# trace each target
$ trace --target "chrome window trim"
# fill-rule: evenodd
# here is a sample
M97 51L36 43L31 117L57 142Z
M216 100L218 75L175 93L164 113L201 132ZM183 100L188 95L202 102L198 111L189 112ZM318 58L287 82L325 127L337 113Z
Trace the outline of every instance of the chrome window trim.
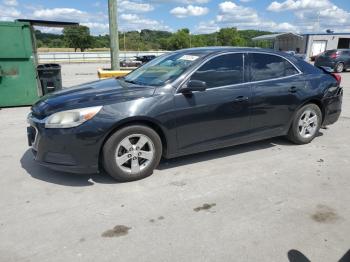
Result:
M261 51L262 52L256 51L229 51L231 52L226 52L217 54L209 57L196 66L189 74L189 75L182 80L177 88L176 87L175 95L182 94L182 93L178 91L180 90L185 82L203 65L212 59L223 55L234 54L242 54L243 56L243 69L244 71L245 70L246 60L244 55L251 54L263 54L277 56L289 62L298 72L298 73L293 75L276 78L267 79L265 80L253 81L249 81L237 84L228 85L224 86L220 86L207 89L206 91L218 89L222 88L233 87L248 84L260 83L279 80L286 79L297 76L303 74L301 70L289 59L283 56L278 54ZM243 71L244 77L245 79L245 72ZM196 91L194 93L198 92L200 91Z

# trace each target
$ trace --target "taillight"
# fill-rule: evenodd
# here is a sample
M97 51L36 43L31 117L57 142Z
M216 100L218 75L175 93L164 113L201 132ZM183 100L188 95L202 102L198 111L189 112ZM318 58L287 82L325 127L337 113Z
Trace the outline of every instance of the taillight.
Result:
M332 75L336 80L339 86L341 83L342 78L340 74L332 73Z
M335 59L339 57L339 53L337 52L333 53L330 55L330 58Z

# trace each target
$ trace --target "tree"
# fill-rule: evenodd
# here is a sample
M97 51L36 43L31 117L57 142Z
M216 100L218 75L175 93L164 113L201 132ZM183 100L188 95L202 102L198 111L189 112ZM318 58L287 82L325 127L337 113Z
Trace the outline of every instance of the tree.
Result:
M93 46L93 38L91 37L89 28L85 26L82 26L78 25L80 26L75 26L67 27L63 30L63 34L65 43L70 47L75 49L75 51L79 48L82 52L86 51L84 50Z
M244 46L245 44L245 40L242 38L241 38L239 33L236 28L221 28L218 34L218 42L223 46Z
M189 29L181 29L174 33L162 31L146 29L139 31L120 32L119 43L121 50L124 50L124 33L125 35L125 49L134 51L165 50L173 50L190 47L230 45L237 46L256 46L268 48L272 48L271 41L253 41L252 38L262 35L269 34L272 32L252 30L238 30L235 28L225 28L217 32L206 34L196 34L190 35ZM74 34L67 28L65 31L65 36L59 34L45 33L36 30L35 33L38 47L69 47L80 48L80 46L71 44L74 41L69 41L66 39L76 38L76 35L81 36L82 34L75 29ZM109 35L100 35L98 36L90 36L84 43L83 50L88 47L95 48L109 48L110 44ZM86 46L87 42L91 45Z
M189 29L185 28L179 30L170 37L169 42L169 48L173 50L188 48L190 45L190 38Z

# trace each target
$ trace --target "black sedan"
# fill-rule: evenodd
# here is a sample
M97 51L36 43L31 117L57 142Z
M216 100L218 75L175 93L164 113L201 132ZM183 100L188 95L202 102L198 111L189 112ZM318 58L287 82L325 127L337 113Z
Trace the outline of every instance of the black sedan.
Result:
M57 170L79 173L94 173L104 169L117 180L130 181L150 176L162 157L170 158L254 141L279 136L285 136L295 144L305 144L311 142L316 136L321 126L329 125L337 121L340 116L343 92L340 86L340 77L326 72L290 55L269 50L248 48L215 47L180 50L160 56L122 78L93 82L47 95L34 105L28 117L28 137L35 159L42 165Z
M315 66L321 67L328 67L334 70L334 72L340 73L350 68L350 49L340 49L336 50L329 50L324 52L315 58Z

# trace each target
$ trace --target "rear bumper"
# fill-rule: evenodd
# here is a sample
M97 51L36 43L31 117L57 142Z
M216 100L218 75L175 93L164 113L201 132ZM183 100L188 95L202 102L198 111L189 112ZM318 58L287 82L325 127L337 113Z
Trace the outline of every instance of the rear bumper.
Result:
M337 63L336 61L328 61L318 62L316 61L314 65L317 67L329 67L333 69L334 69L334 68Z
M324 115L323 124L321 125L325 126L333 124L338 120L341 114L342 108L343 93L343 89L341 87L336 95L331 97L324 98L323 102L324 106Z

